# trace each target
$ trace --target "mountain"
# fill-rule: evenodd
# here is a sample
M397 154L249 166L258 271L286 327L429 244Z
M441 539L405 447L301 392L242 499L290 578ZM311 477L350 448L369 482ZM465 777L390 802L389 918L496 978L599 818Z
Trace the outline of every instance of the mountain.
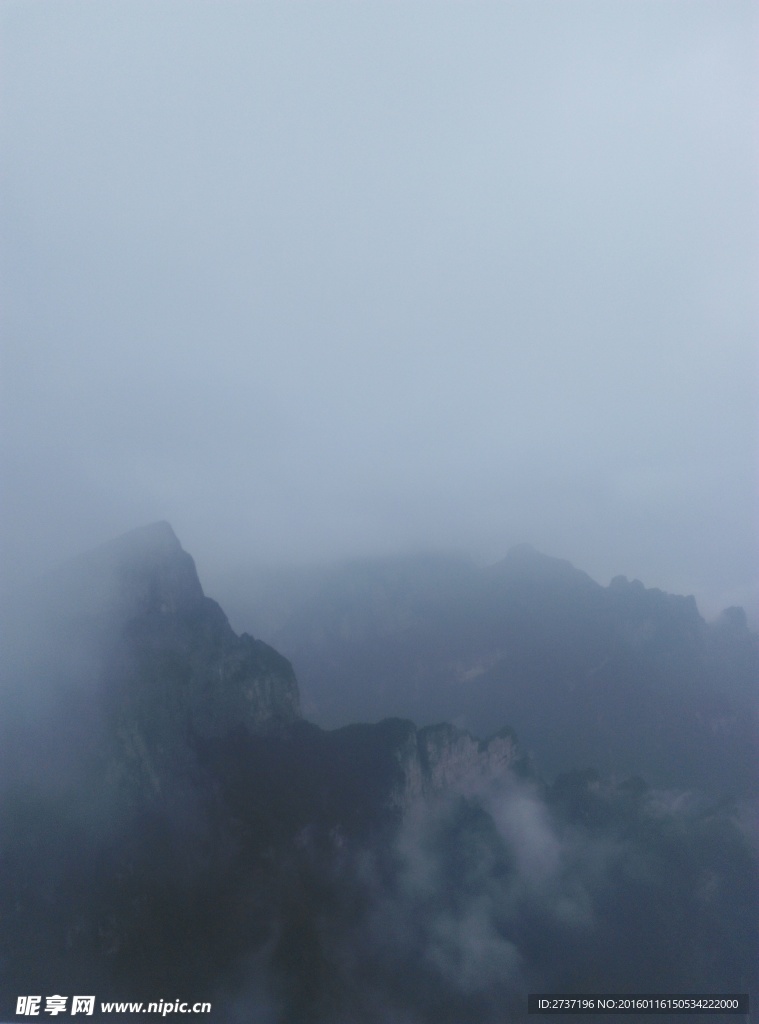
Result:
M155 523L64 565L5 610L0 719L0 1016L20 1020L14 1000L21 994L94 994L100 1000L211 1002L211 1021L292 1024L497 1022L525 1020L528 991L757 991L757 849L748 802L651 787L640 778L616 778L582 769L546 783L509 728L500 727L481 740L452 724L417 725L398 717L326 731L299 715L298 688L289 662L264 643L234 632L219 606L204 595L194 565L167 524ZM716 649L732 651L743 624L735 614L723 621ZM546 570L574 583L574 569L547 565ZM120 1019L146 1020L164 1015L124 1012ZM503 587L503 566L491 576Z
M728 609L720 621L708 625L700 616L694 599L665 593L619 575L605 588L567 562L522 545L511 550L499 564L483 569L462 558L442 555L355 562L298 572L286 570L228 581L227 605L236 621L255 626L296 665L306 714L325 728L399 713L422 724L448 720L481 737L504 723L512 727L545 771L556 774L583 764L618 773L641 773L656 783L710 787L716 791L757 791L757 758L759 646L740 609Z
M270 647L245 633L237 637L218 604L204 595L192 558L185 552L168 524L158 523L137 530L65 564L29 588L4 615L5 654L2 662L0 772L0 907L3 923L0 981L21 991L39 988L46 977L57 991L92 986L119 993L120 979L151 978L145 958L192 988L216 972L240 940L225 922L238 920L237 898L252 874L276 889L279 868L271 863L272 851L292 848L303 834L339 835L358 840L388 828L418 799L431 798L449 787L488 784L530 769L507 730L483 743L446 724L419 730L412 724L395 718L377 726L349 726L330 735L301 719L297 684L290 664ZM260 925L268 935L280 911L269 904ZM207 928L218 938L213 953L205 953L202 937ZM186 969L168 967L188 941ZM218 903L209 911L209 893Z
M194 564L167 523L156 523L125 535L62 566L31 586L5 618L5 633L14 639L3 661L3 675L13 677L3 688L5 704L4 756L21 763L18 722L31 721L49 760L75 746L101 762L101 769L124 787L140 787L145 780L157 790L164 768L192 762L190 747L194 737L224 735L237 725L255 732L280 731L300 717L298 686L290 664L272 648L246 634L237 637L218 604L204 595Z

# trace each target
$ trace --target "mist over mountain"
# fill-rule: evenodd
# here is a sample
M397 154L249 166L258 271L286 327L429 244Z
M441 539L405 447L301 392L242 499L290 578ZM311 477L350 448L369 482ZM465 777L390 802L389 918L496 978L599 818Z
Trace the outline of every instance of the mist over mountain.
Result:
M641 773L656 783L755 792L757 785L757 680L759 676L759 643L741 608L728 608L715 623L704 622L692 597L672 595L618 575L606 588L569 563L524 545L513 548L501 562L483 569L461 556L436 555L356 561L318 568L243 574L229 580L225 602L233 618L260 633L295 664L306 714L325 728L399 713L425 725L446 719L482 737L499 724L510 724L546 772L555 773L584 765L627 774Z
M549 780L538 758L529 757L505 715L480 740L455 724L419 725L398 717L326 731L302 716L291 663L262 641L234 633L220 607L204 595L195 566L165 522L135 531L56 570L6 610L2 686L0 789L0 983L8 1019L15 1019L11 997L25 992L96 992L99 998L211 1000L214 1020L293 1024L490 1022L525 1019L528 991L757 991L757 847L751 805L739 788L716 799L707 792L652 786L644 779L580 768ZM592 601L603 611L608 592L569 566L521 549L481 579L460 562L457 574L435 568L445 608L467 578L475 593L523 593L528 580L537 602L546 585L557 601L547 621L584 622L591 637ZM658 606L676 638L702 628L691 602L616 583L610 590ZM736 612L720 625L714 649L729 653L745 628ZM382 605L385 622L405 615L403 590ZM580 593L587 595L580 610L560 611L561 599ZM417 587L429 603L429 580L417 573Z
M156 779L157 761L184 759L189 735L224 735L236 724L261 732L279 729L299 716L299 694L291 666L275 650L245 634L236 637L219 605L204 594L193 563L167 523L157 523L135 531L59 567L19 594L4 616L6 643L3 670L17 685L4 688L3 696L20 720L46 725L53 747L73 742L96 746L112 734L117 735L121 754L149 779ZM5 750L16 756L14 735L5 737Z
M47 1016L44 996L210 1001L219 1024L520 1024L530 990L749 992L759 999L757 836L759 564L756 119L758 6L751 0L535 0L375 3L4 0L0 15L0 1023ZM40 1014L18 1014L15 997L38 993Z

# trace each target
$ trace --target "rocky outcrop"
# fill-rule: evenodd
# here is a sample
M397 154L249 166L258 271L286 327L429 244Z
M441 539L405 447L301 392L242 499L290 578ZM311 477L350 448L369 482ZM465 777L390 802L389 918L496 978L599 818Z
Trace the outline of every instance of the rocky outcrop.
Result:
M392 802L404 811L419 801L432 799L451 792L464 793L480 792L486 787L505 782L509 776L529 771L528 763L510 730L505 729L484 741L473 738L470 734L446 723L411 731L398 748L396 756L402 771L403 783L393 793Z
M138 529L63 565L43 579L19 606L17 637L25 633L12 664L6 664L8 703L5 717L17 723L16 733L36 736L38 745L89 749L104 778L135 795L160 793L168 778L193 771L197 739L224 736L239 728L254 734L278 733L300 718L298 686L290 663L266 644L246 634L236 636L219 604L204 595L192 557L183 550L169 523L161 522Z

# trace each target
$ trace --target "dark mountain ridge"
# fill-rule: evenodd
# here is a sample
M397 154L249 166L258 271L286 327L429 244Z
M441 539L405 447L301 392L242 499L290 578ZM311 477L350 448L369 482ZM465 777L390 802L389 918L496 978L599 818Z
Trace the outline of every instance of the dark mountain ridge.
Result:
M264 622L268 639L296 665L307 716L326 727L398 714L423 724L447 719L478 736L486 736L495 724L510 724L546 771L556 773L584 763L609 771L644 774L658 783L756 791L757 681L759 677L759 646L740 609L728 609L717 623L707 624L699 614L694 598L667 594L619 575L605 588L566 561L544 555L522 544L491 568L482 569L459 557L434 556L350 563L302 573L273 572L245 588L243 575L230 587L232 613L238 622Z

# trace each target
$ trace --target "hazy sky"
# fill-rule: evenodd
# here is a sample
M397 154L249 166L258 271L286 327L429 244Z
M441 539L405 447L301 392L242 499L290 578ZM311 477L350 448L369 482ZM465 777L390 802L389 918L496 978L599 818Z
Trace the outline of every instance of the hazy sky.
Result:
M169 519L207 583L238 559L291 561L453 546L494 561L520 540L572 561L604 584L618 572L673 591L695 592L705 613L735 601L757 608L757 328L759 320L758 9L753 0L525 0L521 2L94 2L6 0L1 4L2 306L2 550L9 579L27 562L34 570L150 520Z

